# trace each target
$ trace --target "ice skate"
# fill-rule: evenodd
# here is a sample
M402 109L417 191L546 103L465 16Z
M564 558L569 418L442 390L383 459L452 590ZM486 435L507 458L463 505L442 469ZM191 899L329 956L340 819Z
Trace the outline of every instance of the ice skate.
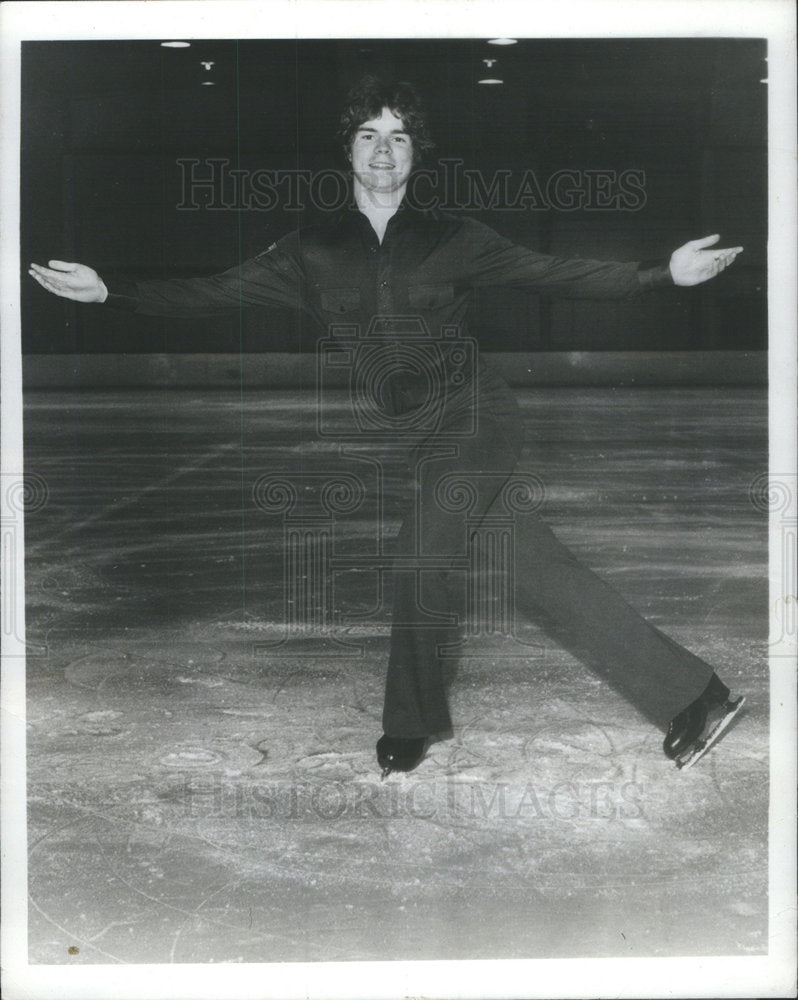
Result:
M426 749L427 737L413 738L397 738L383 735L377 743L376 747L377 751L378 763L382 769L382 777L383 781L392 771L411 771L419 764L423 757Z
M741 696L733 701L727 698L719 703L708 703L700 698L694 702L671 722L663 747L667 756L674 760L678 769L685 769L694 765L713 745L732 722L745 703L745 698Z

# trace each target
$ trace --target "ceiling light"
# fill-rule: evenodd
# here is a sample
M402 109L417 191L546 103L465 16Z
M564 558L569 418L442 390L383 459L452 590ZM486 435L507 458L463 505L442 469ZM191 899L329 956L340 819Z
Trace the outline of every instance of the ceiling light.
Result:
M160 43L161 47L174 48L183 48L190 47L191 43L184 41L165 41Z
M517 44L517 39L507 38L495 38L488 40L488 44L497 45L510 45Z
M497 85L505 83L503 80L495 78L486 78L478 81L479 84L488 85Z
M206 86L213 86L215 85L214 81L210 81L206 80L201 82L201 85Z

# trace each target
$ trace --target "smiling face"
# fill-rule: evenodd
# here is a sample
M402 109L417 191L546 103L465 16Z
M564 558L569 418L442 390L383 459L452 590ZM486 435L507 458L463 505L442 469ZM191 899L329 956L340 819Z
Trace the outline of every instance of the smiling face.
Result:
M351 145L350 158L356 183L368 191L376 193L403 192L413 165L413 141L405 130L402 120L387 108L383 108L379 117L363 122L356 131Z

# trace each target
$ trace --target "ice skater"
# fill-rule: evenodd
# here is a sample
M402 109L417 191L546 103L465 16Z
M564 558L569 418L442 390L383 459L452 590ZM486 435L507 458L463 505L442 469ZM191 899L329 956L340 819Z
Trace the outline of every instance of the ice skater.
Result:
M431 208L416 208L406 196L410 177L432 145L423 113L412 87L365 78L350 92L341 121L340 137L351 169L351 201L316 224L288 234L255 257L213 277L135 282L105 280L86 265L55 260L28 271L47 291L83 303L100 303L146 315L185 316L258 305L303 306L324 338L333 324L344 322L365 331L375 319L381 326L386 362L381 396L400 433L421 406L437 411L428 438L410 442L408 458L416 476L396 543L393 614L381 737L376 752L383 773L412 770L421 761L431 738L451 728L440 651L451 639L450 629L430 623L429 608L443 616L460 602L453 574L445 565L461 551L463 525L440 504L439 484L453 474L469 478L475 495L468 522L474 526L496 508L503 484L510 479L521 451L517 406L507 384L481 361L443 356L431 397L428 373L390 365L390 355L402 346L402 317L419 317L430 330L466 328L466 315L473 288L508 285L569 298L628 298L660 286L696 286L730 266L743 247L717 248L717 234L688 242L659 263L627 263L550 257L516 244L477 221ZM516 530L515 609L527 616L542 615L555 624L609 682L665 733L663 751L679 768L692 766L709 749L743 706L743 697L734 698L710 665L644 620L619 593L580 562L534 513L520 518ZM419 592L421 574L410 558L419 552L436 556L433 568L423 573L423 602ZM457 445L428 460L431 443L455 436Z

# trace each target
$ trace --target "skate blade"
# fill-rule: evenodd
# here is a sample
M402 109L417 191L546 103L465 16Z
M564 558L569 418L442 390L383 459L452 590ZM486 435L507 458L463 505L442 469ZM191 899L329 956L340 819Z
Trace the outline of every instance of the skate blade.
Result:
M677 759L675 763L678 770L684 770L689 768L699 761L718 740L723 733L738 715L745 703L745 697L741 696L736 702L731 703L732 709L722 717L704 739L698 741L686 757Z

